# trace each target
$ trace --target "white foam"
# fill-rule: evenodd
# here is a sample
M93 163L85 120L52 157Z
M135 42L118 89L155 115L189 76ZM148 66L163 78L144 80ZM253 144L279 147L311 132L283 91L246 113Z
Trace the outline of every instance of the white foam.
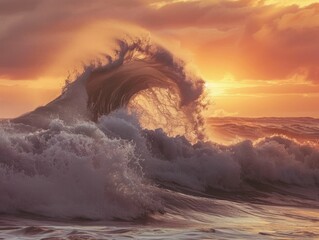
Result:
M2 128L0 136L0 212L14 212L21 211L57 217L77 217L110 219L114 218L129 219L143 215L160 207L159 202L155 202L156 194L152 186L144 182L139 164L139 159L134 154L134 144L121 139L110 139L93 123L82 122L68 127L58 120L53 120L48 130L40 130L27 134L14 133L14 124L8 129Z
M60 120L52 120L49 128L26 132L15 124L2 123L0 137L0 212L13 212L22 211L56 217L83 217L97 219L111 219L115 218L128 219L138 217L163 208L161 199L162 191L154 185L172 183L194 190L204 191L210 188L237 190L248 180L263 183L283 183L306 187L311 187L319 185L319 152L316 148L298 143L280 136L262 139L256 142L244 141L234 145L226 146L218 145L211 142L199 142L193 145L184 136L168 137L162 129L148 130L141 128L136 116L131 115L122 109L102 118L97 124L83 121L68 125Z

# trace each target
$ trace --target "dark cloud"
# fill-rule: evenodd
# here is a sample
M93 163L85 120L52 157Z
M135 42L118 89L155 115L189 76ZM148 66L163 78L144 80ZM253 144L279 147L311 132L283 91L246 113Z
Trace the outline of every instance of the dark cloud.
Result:
M1 0L0 3L0 15L6 15L19 13L29 11L35 10L33 9L39 4L40 0L23 0L25 1L17 0Z

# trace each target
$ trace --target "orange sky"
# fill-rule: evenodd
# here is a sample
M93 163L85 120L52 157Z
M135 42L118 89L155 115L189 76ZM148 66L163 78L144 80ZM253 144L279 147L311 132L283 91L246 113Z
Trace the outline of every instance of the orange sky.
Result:
M150 35L185 59L194 70L206 80L206 85L212 104L209 110L211 115L218 116L232 115L241 116L306 116L319 117L319 1L311 0L210 0L187 1L149 0L67 0L63 1L49 0L1 0L0 5L0 118L17 116L51 100L59 94L65 78L83 63L91 60L112 48L111 39L125 33Z

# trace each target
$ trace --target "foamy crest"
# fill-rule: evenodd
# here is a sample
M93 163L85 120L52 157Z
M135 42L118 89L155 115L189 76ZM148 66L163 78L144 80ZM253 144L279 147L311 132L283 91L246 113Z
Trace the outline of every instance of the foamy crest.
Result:
M286 137L280 136L274 136L261 139L253 144L251 141L245 141L230 147L233 152L233 156L242 165L242 178L259 182L278 182L303 186L319 186L319 152L317 148L313 146L299 143Z
M162 199L165 194L165 188L178 185L186 189L205 192L210 189L221 189L229 191L237 191L251 183L282 184L309 187L319 186L319 150L309 145L303 145L287 138L278 136L262 139L256 142L244 141L234 145L226 146L215 144L211 142L199 142L192 144L184 136L169 137L162 129L148 130L141 127L137 117L124 110L119 110L101 118L98 123L80 121L75 124L68 125L60 120L53 120L47 129L30 130L27 126L2 122L0 136L0 211L14 213L19 211L57 217L82 217L94 219L131 219L159 210L163 210ZM163 190L155 186L160 185Z
M193 144L182 136L170 137L161 129L152 130L142 129L136 117L121 110L113 113L100 119L99 126L106 133L112 133L113 136L128 140L137 146L136 153L146 160L141 163L146 177L162 184L172 183L197 190L204 191L210 188L226 189L230 190L237 189L251 181L255 182L275 184L279 183L291 184L301 186L317 186L319 183L319 150L314 146L306 144L302 144L283 136L275 136L262 139L255 141L246 140L236 144L227 146L216 144L212 142L205 142L199 141Z
M140 161L134 154L134 145L127 141L120 139L110 139L93 123L80 122L71 126L67 126L59 120L53 120L47 130L40 130L26 134L13 131L16 125L1 126L0 141L0 211L15 213L19 211L58 217L78 217L98 219L111 219L116 218L127 219L139 217L159 208L161 203L154 201L156 195L152 186L144 182L140 165Z

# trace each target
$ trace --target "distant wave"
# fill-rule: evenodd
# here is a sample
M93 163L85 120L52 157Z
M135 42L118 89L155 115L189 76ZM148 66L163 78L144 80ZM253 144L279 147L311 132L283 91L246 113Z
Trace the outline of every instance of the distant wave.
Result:
M62 95L50 103L16 119L1 121L0 126L0 212L11 213L25 212L53 217L101 219L133 219L156 212L170 211L173 204L175 210L183 207L182 200L195 193L217 198L218 192L227 192L229 199L246 192L264 192L263 185L288 188L298 186L311 189L319 187L319 149L309 143L302 143L285 136L262 137L257 140L246 140L228 145L205 141L203 119L201 114L203 94L203 80L186 73L183 62L175 58L172 53L156 45L139 41L118 41L119 46L113 57L106 55L107 63L88 66L82 74L65 88ZM201 203L195 204L199 209ZM193 201L183 201L188 204Z
M231 117L224 117L222 118L209 118L207 121L213 136L217 139L219 135L221 141L228 142L232 142L245 139L256 140L265 136L280 135L295 139L301 142L311 142L315 144L319 144L319 119L307 117L285 117L277 118L279 117L253 118Z

